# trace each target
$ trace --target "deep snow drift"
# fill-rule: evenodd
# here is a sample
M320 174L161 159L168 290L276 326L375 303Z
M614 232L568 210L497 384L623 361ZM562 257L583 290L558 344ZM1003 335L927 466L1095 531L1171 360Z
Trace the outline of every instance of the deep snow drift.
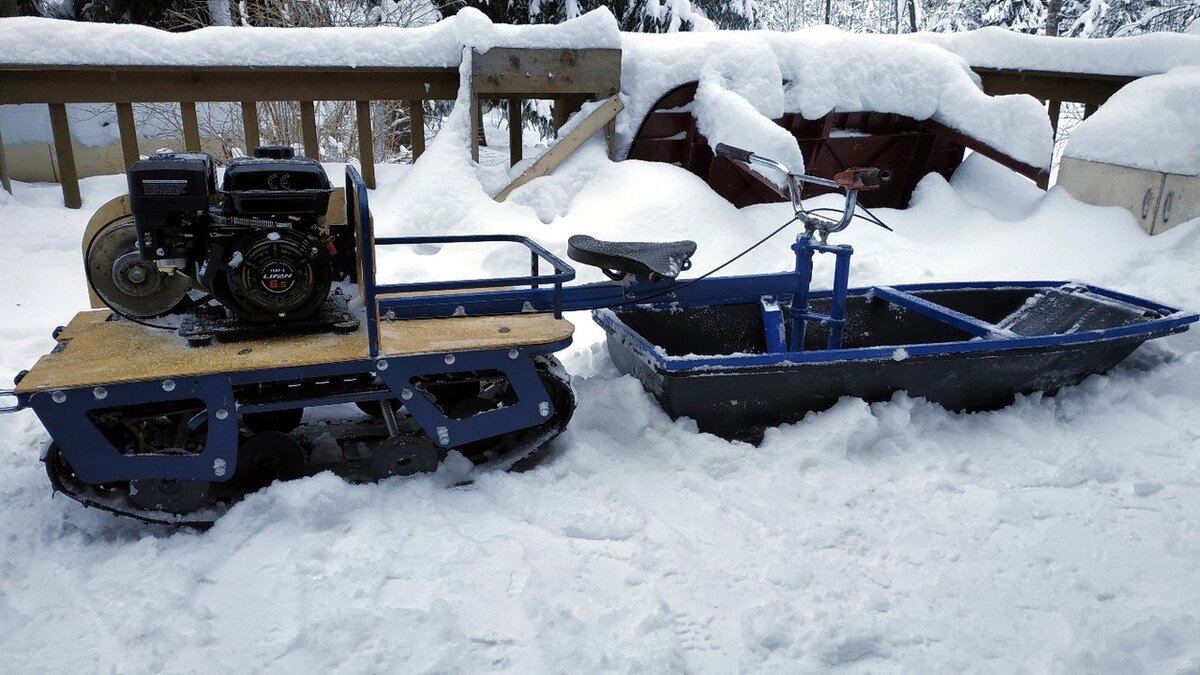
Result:
M580 393L580 408L549 461L527 474L484 474L468 487L452 488L445 474L353 486L327 475L274 486L239 503L207 534L177 533L120 520L51 494L36 455L46 436L30 411L0 419L0 649L9 672L85 670L418 672L423 671L589 672L902 670L906 671L1159 672L1200 667L1200 414L1200 341L1191 333L1146 346L1116 371L1048 398L1032 395L999 412L959 415L905 396L874 406L853 399L771 432L759 448L695 433L692 422L669 420L633 379L617 375L587 314L572 316L579 329L564 359ZM1084 206L1057 189L1047 194L976 155L948 182L927 176L907 211L877 210L897 233L858 223L837 238L856 246L855 283L995 278L1073 278L1196 308L1200 221L1149 239L1125 211ZM788 217L783 204L736 210L680 168L634 161L610 163L597 139L552 176L532 182L503 205L492 202L476 182L450 127L413 171L381 165L373 205L380 231L516 232L534 236L562 255L568 235L581 231L608 238L697 238L696 274L719 264ZM84 180L85 209L63 210L58 186L17 184L15 198L0 192L0 217L7 245L0 249L0 372L13 374L51 346L50 330L86 304L78 241L90 211L123 190L122 176ZM474 250L455 258L449 250L389 261L396 275L503 272L507 257ZM790 268L789 233L731 266L730 273Z

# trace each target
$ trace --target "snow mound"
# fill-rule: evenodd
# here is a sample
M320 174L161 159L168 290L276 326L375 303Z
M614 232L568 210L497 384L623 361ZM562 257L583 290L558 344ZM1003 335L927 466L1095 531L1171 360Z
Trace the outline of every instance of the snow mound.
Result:
M962 33L920 33L910 35L906 38L937 45L963 57L971 66L1043 71L1139 76L1159 74L1182 65L1200 65L1200 34L1157 33L1128 37L1099 39L1052 37L1023 34L996 27L990 27Z
M1200 176L1200 135L1196 129L1196 121L1200 116L1200 66L1176 68L1165 74L1139 79L1125 86L1100 107L1096 113L1077 126L1064 152L1064 156L1161 172Z
M25 17L0 20L0 44L5 45L4 61L9 64L111 66L328 66L441 68L458 66L465 46L485 51L495 46L559 48L619 48L621 39L614 16L605 7L561 24L526 26L496 25L475 8L464 8L455 15L430 26L410 28L382 27L360 28L285 28L209 27L184 33L172 33L137 25L101 24Z

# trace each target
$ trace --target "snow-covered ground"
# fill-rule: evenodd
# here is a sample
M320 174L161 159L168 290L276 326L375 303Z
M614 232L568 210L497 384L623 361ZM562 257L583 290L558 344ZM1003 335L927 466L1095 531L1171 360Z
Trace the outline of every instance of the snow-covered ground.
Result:
M239 503L207 533L176 532L124 521L51 494L37 455L45 434L32 412L0 417L0 644L4 672L780 672L1174 672L1200 669L1200 342L1195 332L1145 346L1118 369L1051 397L1029 396L1000 411L961 415L901 394L881 405L853 399L769 432L758 448L696 433L693 422L670 420L638 384L609 364L599 329L579 313L575 344L562 355L580 395L578 411L547 462L526 474L484 474L468 487L453 487L445 474L351 486L328 474L271 487ZM896 233L859 223L837 238L854 245L856 283L973 279L1070 278L1108 286L1195 310L1200 302L1200 220L1150 239L1124 210L1084 206L1058 189L1046 194L987 160L973 155L950 182L929 175L906 211L876 210ZM471 168L459 128L441 133L416 167L382 165L371 203L381 232L517 232L533 236L562 255L568 235L583 232L610 239L698 239L695 272L711 269L787 219L784 204L735 209L678 167L634 161L610 163L596 139L556 172L496 205L479 185L503 183L503 167ZM15 197L0 192L0 373L26 368L52 345L49 332L87 304L78 243L90 211L124 189L123 176L84 179L84 209L64 210L58 186L17 184ZM388 260L396 276L503 273L509 258L482 251L443 251ZM792 256L787 234L728 268L729 273L788 269Z

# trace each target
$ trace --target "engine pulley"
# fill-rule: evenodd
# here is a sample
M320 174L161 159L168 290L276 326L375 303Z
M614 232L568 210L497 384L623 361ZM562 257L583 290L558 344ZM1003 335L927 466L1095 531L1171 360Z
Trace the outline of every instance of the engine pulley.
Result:
M191 279L180 273L167 274L159 270L153 261L143 260L137 247L138 237L135 222L131 219L111 226L97 234L88 247L86 263L90 281L97 295L110 307L119 312L133 317L146 318L165 314L181 303L190 288Z

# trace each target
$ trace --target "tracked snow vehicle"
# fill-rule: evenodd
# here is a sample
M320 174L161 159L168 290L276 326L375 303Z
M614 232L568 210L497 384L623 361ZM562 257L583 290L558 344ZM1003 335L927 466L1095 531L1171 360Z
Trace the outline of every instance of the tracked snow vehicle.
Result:
M569 345L574 327L561 316L565 310L589 310L608 334L609 354L620 369L637 377L671 416L695 418L700 430L753 441L769 426L800 419L848 394L878 401L901 389L958 410L1003 406L1018 393L1054 390L1116 365L1143 341L1186 330L1199 316L1129 295L1069 282L968 282L849 288L850 247L827 241L854 219L857 194L887 181L887 171L851 168L830 180L794 174L783 165L745 150L718 145L717 154L784 173L795 216L749 248L758 247L797 222L804 230L793 242L794 271L723 278L713 275L748 251L695 278L677 281L697 248L694 242L606 242L577 234L568 241L568 257L603 270L612 281L575 286L572 266L526 237L511 235L375 237L364 184L353 167L346 168L345 230L318 217L322 186L300 213L272 204L260 211L216 198L207 167L188 158L187 177L152 175L189 200L187 210L142 200L131 217L118 199L100 211L85 241L102 241L112 275L140 268L163 295L154 302L125 298L122 306L81 313L55 335L56 347L17 379L13 410L31 406L52 437L44 459L55 487L86 504L151 521L204 525L239 497L270 482L328 469L364 481L432 470L454 450L477 464L509 467L528 462L565 428L576 403L567 376L552 354ZM486 243L525 247L530 273L513 277L378 285L375 254L386 247ZM804 209L800 188L813 182L846 191L846 206L838 221ZM298 311L259 301L281 277L306 289ZM321 294L344 301L341 321L311 321L310 306ZM835 259L832 290L811 290L816 255ZM197 332L177 331L168 318L194 319L204 312L226 312L222 321L197 321ZM131 224L138 234L133 257L106 233ZM332 278L346 281L329 291L321 275L303 269L327 264ZM235 280L258 250L281 257L254 263L254 274ZM309 247L272 248L269 243L298 237ZM267 190L296 187L271 178L265 171ZM242 195L270 205L272 196ZM345 411L353 403L371 416Z

